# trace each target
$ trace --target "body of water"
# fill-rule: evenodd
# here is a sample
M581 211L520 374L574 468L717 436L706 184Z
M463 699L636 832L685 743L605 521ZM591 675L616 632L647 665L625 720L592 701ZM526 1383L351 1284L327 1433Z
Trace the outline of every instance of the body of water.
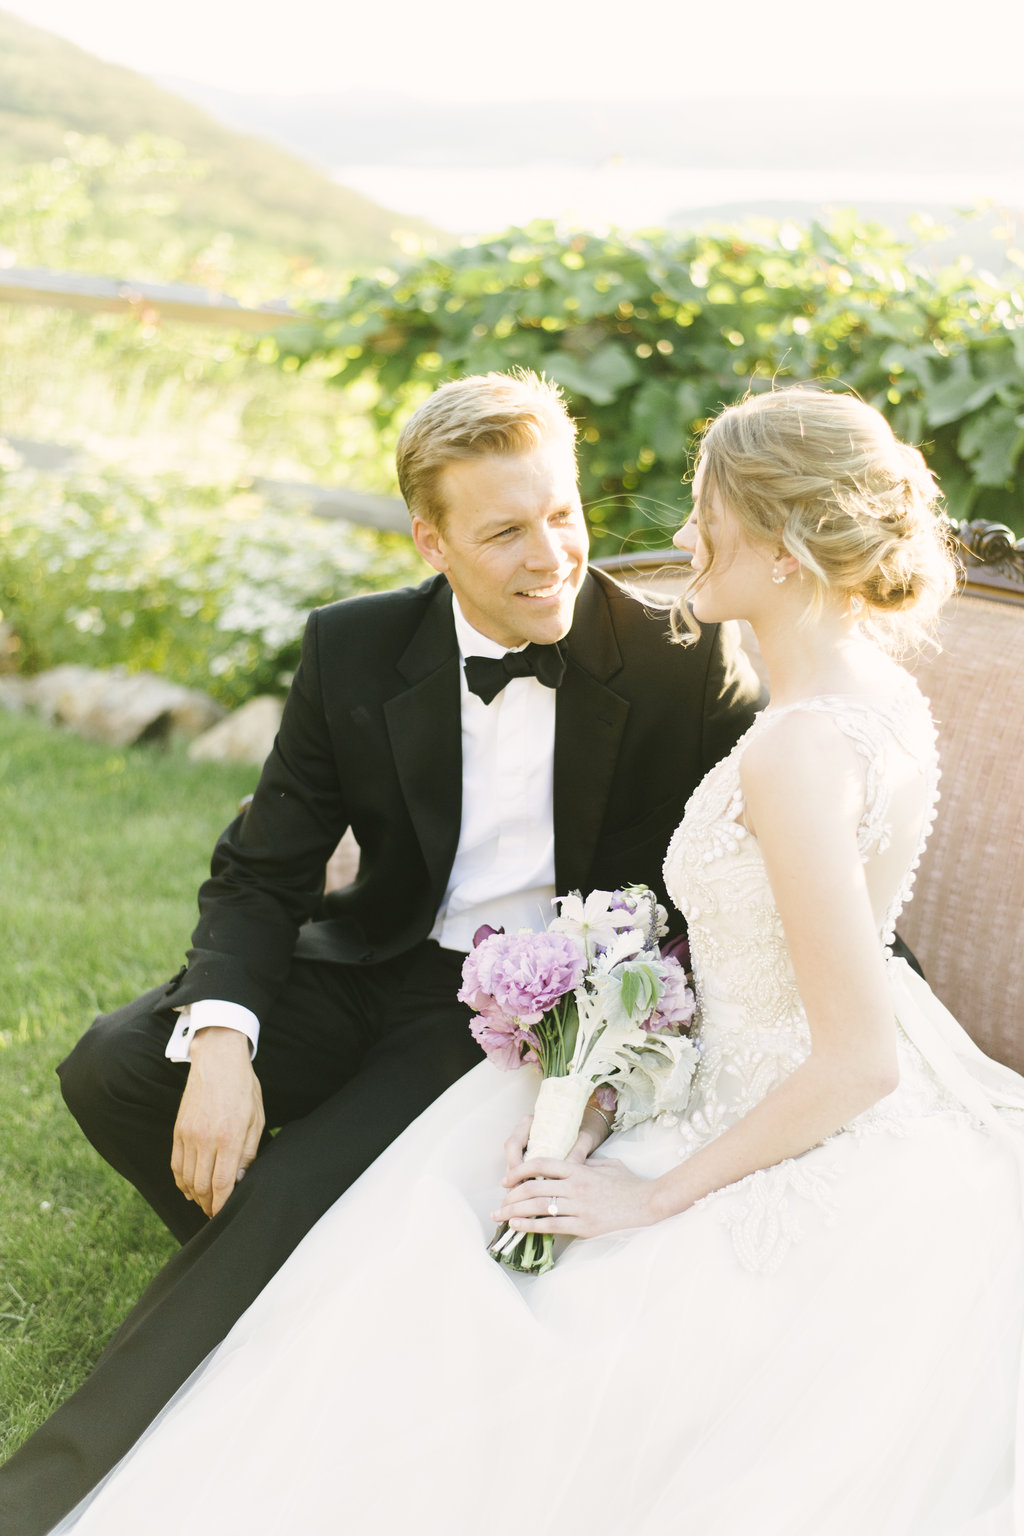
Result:
M398 212L418 216L462 236L480 236L539 218L550 218L593 229L613 225L629 229L685 223L687 210L710 210L723 205L735 216L736 205L754 208L762 204L866 206L892 205L897 210L971 207L986 198L1013 210L1024 211L1024 175L1003 172L959 174L862 171L715 170L616 161L600 167L548 164L486 169L383 165L346 165L334 171L335 180Z

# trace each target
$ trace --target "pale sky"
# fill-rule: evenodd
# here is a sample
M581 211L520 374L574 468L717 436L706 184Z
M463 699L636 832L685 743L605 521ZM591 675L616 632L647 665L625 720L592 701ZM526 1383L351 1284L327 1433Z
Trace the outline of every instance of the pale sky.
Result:
M787 94L791 97L966 95L1019 91L1024 42L1023 0L743 0L450 0L176 0L165 8L135 0L0 0L0 7L110 60L152 75L181 76L231 89L281 92L379 90L449 100L625 99Z

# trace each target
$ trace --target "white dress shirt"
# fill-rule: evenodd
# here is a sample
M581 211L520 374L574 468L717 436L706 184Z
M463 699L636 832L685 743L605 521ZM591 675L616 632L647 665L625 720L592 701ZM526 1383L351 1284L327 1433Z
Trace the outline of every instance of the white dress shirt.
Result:
M460 838L445 894L430 936L445 948L469 951L475 930L485 923L513 932L522 926L545 926L552 916L550 901L555 894L553 809L553 772L556 692L531 676L511 679L489 705L469 691L463 666L461 670L462 804ZM472 655L499 658L509 649L473 630L453 598L453 609L461 662Z
M553 809L553 772L556 692L531 677L513 678L488 706L468 689L462 664L467 656L501 657L508 649L469 626L453 595L453 614L460 655L462 743L462 811L459 841L445 894L429 937L448 949L469 951L474 933L484 923L513 932L522 927L540 928L549 921L555 889ZM249 1009L223 1000L203 1000L183 1009L165 1050L169 1060L189 1061L192 1036L201 1028L214 1026L238 1029L248 1037L252 1056L256 1054L260 1023Z

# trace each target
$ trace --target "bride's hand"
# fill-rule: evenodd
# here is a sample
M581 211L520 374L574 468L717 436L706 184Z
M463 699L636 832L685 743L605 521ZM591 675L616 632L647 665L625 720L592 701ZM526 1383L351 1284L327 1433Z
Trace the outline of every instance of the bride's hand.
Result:
M608 1135L607 1123L589 1104L585 1109L580 1131L575 1144L567 1156L570 1162L584 1162ZM507 1175L522 1166L534 1117L530 1114L520 1121L504 1144Z
M636 1177L619 1160L602 1158L587 1162L569 1160L535 1159L510 1170L503 1181L507 1191L501 1207L492 1214L497 1222L508 1222L514 1230L565 1236L590 1237L619 1230L651 1224L662 1217L655 1207L653 1182ZM556 1202L557 1216L550 1215L551 1203Z

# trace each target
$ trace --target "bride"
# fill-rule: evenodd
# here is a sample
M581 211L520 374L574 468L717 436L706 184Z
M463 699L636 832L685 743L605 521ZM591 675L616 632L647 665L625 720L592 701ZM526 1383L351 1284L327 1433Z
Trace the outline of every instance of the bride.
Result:
M481 1064L422 1116L337 1203L106 1482L57 1529L80 1536L263 1536L271 1533L451 1536L613 1532L636 1536L1007 1536L1024 1528L1014 1489L1024 1296L1024 1081L982 1056L919 979L887 947L934 814L938 774L929 708L888 650L926 624L953 584L932 481L918 452L896 442L881 415L853 398L796 387L746 399L709 426L697 466L694 514L675 540L693 552L692 625L735 617L751 622L770 674L772 704L694 794L666 856L667 886L687 916L699 1006L700 1063L687 1115L645 1123L563 1160L523 1162L529 1077ZM494 1220L568 1239L554 1269L540 1277L509 1273L484 1252ZM520 1121L501 1158L499 1130Z

